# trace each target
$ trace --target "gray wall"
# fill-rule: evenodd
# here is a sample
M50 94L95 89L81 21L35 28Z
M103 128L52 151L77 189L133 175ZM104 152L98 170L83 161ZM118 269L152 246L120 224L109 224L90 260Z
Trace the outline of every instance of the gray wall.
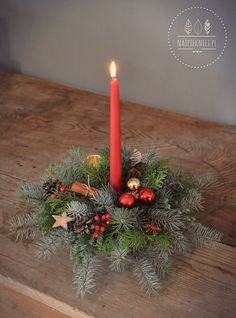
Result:
M133 101L168 110L191 115L209 120L232 124L236 124L236 91L235 87L236 79L235 65L236 53L236 31L235 12L236 5L234 0L211 0L198 2L186 0L13 0L0 0L0 65L16 71L80 88L108 94L109 80L107 64L112 57L119 61L120 66L121 94L123 99ZM186 7L203 4L217 12L223 19L229 31L229 39L228 46L222 59L216 64L203 70L190 70L179 63L171 56L167 43L167 33L170 22L177 12Z

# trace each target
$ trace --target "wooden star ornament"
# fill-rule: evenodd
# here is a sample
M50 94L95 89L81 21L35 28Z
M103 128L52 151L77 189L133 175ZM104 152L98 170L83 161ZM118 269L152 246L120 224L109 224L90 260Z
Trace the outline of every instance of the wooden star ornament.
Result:
M67 230L68 229L68 225L67 223L72 221L75 219L66 215L65 211L62 215L52 215L56 222L53 224L53 228L62 227L62 228Z

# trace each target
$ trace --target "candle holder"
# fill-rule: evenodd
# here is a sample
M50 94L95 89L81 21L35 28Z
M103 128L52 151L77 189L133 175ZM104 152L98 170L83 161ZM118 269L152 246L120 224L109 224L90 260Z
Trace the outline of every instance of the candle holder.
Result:
M74 262L74 284L79 295L83 297L95 287L96 272L99 268L98 256L102 255L109 262L111 270L122 271L128 268L132 270L141 288L149 295L157 294L161 286L161 280L165 278L172 263L173 255L183 253L196 246L217 247L220 241L221 234L200 224L196 219L196 212L202 208L202 193L211 181L210 177L194 178L191 173L171 170L167 161L159 158L155 152L147 152L142 154L138 151L123 147L122 152L122 161L123 187L120 194L109 185L110 171L110 149L106 147L98 150L98 154L86 156L80 148L71 148L64 162L50 166L39 185L26 182L19 185L19 194L28 209L28 213L14 217L9 223L9 227L16 235L17 240L34 240L40 233L40 237L36 243L36 253L38 257L48 258L61 247L67 247Z

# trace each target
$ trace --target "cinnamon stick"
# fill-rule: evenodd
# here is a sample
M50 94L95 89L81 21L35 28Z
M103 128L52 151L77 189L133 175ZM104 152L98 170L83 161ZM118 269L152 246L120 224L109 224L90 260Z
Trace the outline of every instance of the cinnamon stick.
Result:
M95 195L99 190L97 188L91 187L78 181L76 181L72 184L71 188L71 192L72 191L76 193L80 194L87 197L94 197Z

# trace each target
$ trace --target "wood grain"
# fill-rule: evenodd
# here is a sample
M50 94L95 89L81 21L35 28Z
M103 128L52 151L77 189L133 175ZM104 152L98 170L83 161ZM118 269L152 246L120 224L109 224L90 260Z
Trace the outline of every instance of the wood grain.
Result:
M46 263L35 259L33 243L16 244L10 240L5 229L1 226L0 249L0 277L8 277L21 285L36 291L31 296L40 292L43 296L40 302L48 307L48 296L77 311L96 317L134 318L141 317L233 317L235 312L235 241L236 175L236 128L212 123L127 102L121 102L122 139L125 144L142 150L149 146L157 148L162 157L172 157L172 167L191 169L196 176L207 174L215 176L215 184L205 198L206 209L199 214L199 219L206 225L214 226L224 234L222 249L218 251L199 250L191 256L177 259L177 269L165 284L165 288L159 298L147 298L140 292L130 273L112 274L104 266L103 274L99 279L99 292L82 300L77 300L71 288L71 272L72 266L65 252ZM109 142L109 101L107 97L47 82L18 74L0 71L0 195L0 221L3 226L9 218L22 210L15 196L15 190L18 182L23 179L38 181L50 161L60 161L68 148L73 145L79 145L94 154L94 149ZM16 302L14 294L5 297L12 299L12 303ZM22 313L17 317L24 317Z

